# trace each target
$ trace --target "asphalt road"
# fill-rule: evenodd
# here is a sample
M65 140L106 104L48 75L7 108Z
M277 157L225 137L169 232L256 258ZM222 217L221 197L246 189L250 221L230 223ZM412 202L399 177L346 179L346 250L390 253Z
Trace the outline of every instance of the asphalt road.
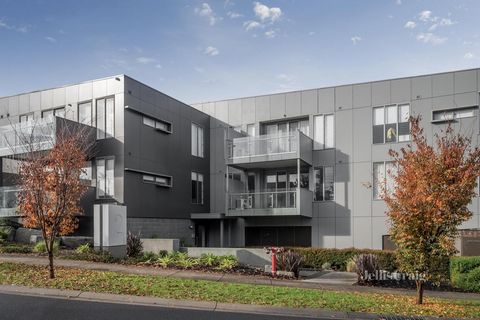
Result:
M255 314L235 313L206 311L143 306L128 304L118 304L73 300L20 295L8 294L0 294L0 320L48 320L108 320L112 319L117 320L161 320L165 319L172 320L246 320L244 319L255 320L292 319L292 320L309 319L312 318L304 318L271 316Z

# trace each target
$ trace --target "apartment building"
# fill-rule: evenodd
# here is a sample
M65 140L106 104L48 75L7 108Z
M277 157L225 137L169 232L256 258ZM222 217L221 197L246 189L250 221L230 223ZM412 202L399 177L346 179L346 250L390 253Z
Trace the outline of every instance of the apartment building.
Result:
M113 203L127 207L128 230L141 233L142 237L179 238L185 245L238 247L276 245L330 247L385 248L389 246L385 203L379 199L379 181L385 180L391 185L386 172L391 164L388 149L398 150L410 141L408 116L421 114L423 118L422 124L429 141L451 120L455 129L471 136L474 144L478 143L479 130L478 107L480 87L480 68L436 74L194 104L189 106L125 75L120 75L57 88L0 98L0 132L4 137L12 135L12 126L56 122L63 118L95 128L97 132L96 151L84 178L92 186L82 201L85 215L81 217L78 234L93 235L93 204ZM15 162L12 149L1 139L0 156L2 160L0 215L15 216ZM471 205L474 215L461 229L480 229L479 199L475 198Z

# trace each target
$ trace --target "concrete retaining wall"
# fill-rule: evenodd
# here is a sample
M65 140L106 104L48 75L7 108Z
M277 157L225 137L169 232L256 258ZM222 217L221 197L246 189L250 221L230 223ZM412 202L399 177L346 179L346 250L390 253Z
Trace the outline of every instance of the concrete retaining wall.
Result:
M89 243L92 247L93 245L93 237L75 236L64 236L60 238L61 240L61 244L66 247L68 248L75 249L81 245Z
M267 265L271 265L271 257L265 253L265 250L261 249L232 248L223 248L201 247L185 247L180 250L187 252L189 256L194 257L199 257L203 254L209 253L213 254L217 256L228 255L232 255L236 257L241 264L257 267L263 268Z
M16 230L15 237L15 241L21 243L28 243L37 242L37 240L42 240L42 232L39 230L23 228L19 228Z
M157 254L161 251L168 251L166 252L179 251L180 249L180 240L178 239L143 239L142 237L143 252L151 252Z

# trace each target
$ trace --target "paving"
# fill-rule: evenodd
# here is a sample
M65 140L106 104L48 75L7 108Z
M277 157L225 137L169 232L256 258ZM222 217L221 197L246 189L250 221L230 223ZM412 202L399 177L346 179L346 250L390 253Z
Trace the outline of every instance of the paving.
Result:
M82 269L117 272L133 274L148 275L167 277L216 281L228 283L240 283L303 288L340 291L373 293L386 294L402 294L415 296L416 292L410 289L397 289L354 285L354 274L343 272L327 272L311 273L305 280L290 280L278 279L262 276L250 276L235 274L181 270L165 269L148 266L143 266L112 264L73 260L55 259L55 265L57 266L77 268ZM21 255L5 255L0 255L0 262L21 263L31 265L48 265L48 260L46 257ZM476 300L480 299L480 294L474 293L451 292L435 291L425 290L425 296L451 299L455 299Z

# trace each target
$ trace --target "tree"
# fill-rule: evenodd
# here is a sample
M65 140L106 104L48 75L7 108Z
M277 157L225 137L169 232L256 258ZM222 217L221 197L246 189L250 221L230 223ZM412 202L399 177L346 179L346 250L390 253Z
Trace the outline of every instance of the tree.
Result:
M19 156L20 164L18 169L20 189L18 197L18 210L23 220L24 227L41 229L49 259L49 275L52 280L55 276L53 258L54 243L57 237L72 233L78 226L77 215L81 214L80 200L89 187L80 179L92 146L91 129L79 125L63 119L56 119L57 126L32 126L30 131L23 128L16 130L17 140L25 152ZM44 143L51 143L50 149L46 148ZM39 128L42 128L49 133L40 132ZM45 137L52 137L51 141Z
M448 267L448 260L456 251L454 244L458 233L458 227L470 218L472 214L467 207L476 194L475 189L480 171L480 149L471 147L471 138L455 132L450 123L440 135L435 135L433 146L429 145L420 125L421 117L410 117L412 143L398 152L390 149L389 153L394 161L396 173L389 172L395 186L391 189L383 188L382 197L386 203L390 226L390 236L397 246L398 257L402 271L417 275L416 279L417 295L416 304L423 304L424 281L438 283L442 280Z

